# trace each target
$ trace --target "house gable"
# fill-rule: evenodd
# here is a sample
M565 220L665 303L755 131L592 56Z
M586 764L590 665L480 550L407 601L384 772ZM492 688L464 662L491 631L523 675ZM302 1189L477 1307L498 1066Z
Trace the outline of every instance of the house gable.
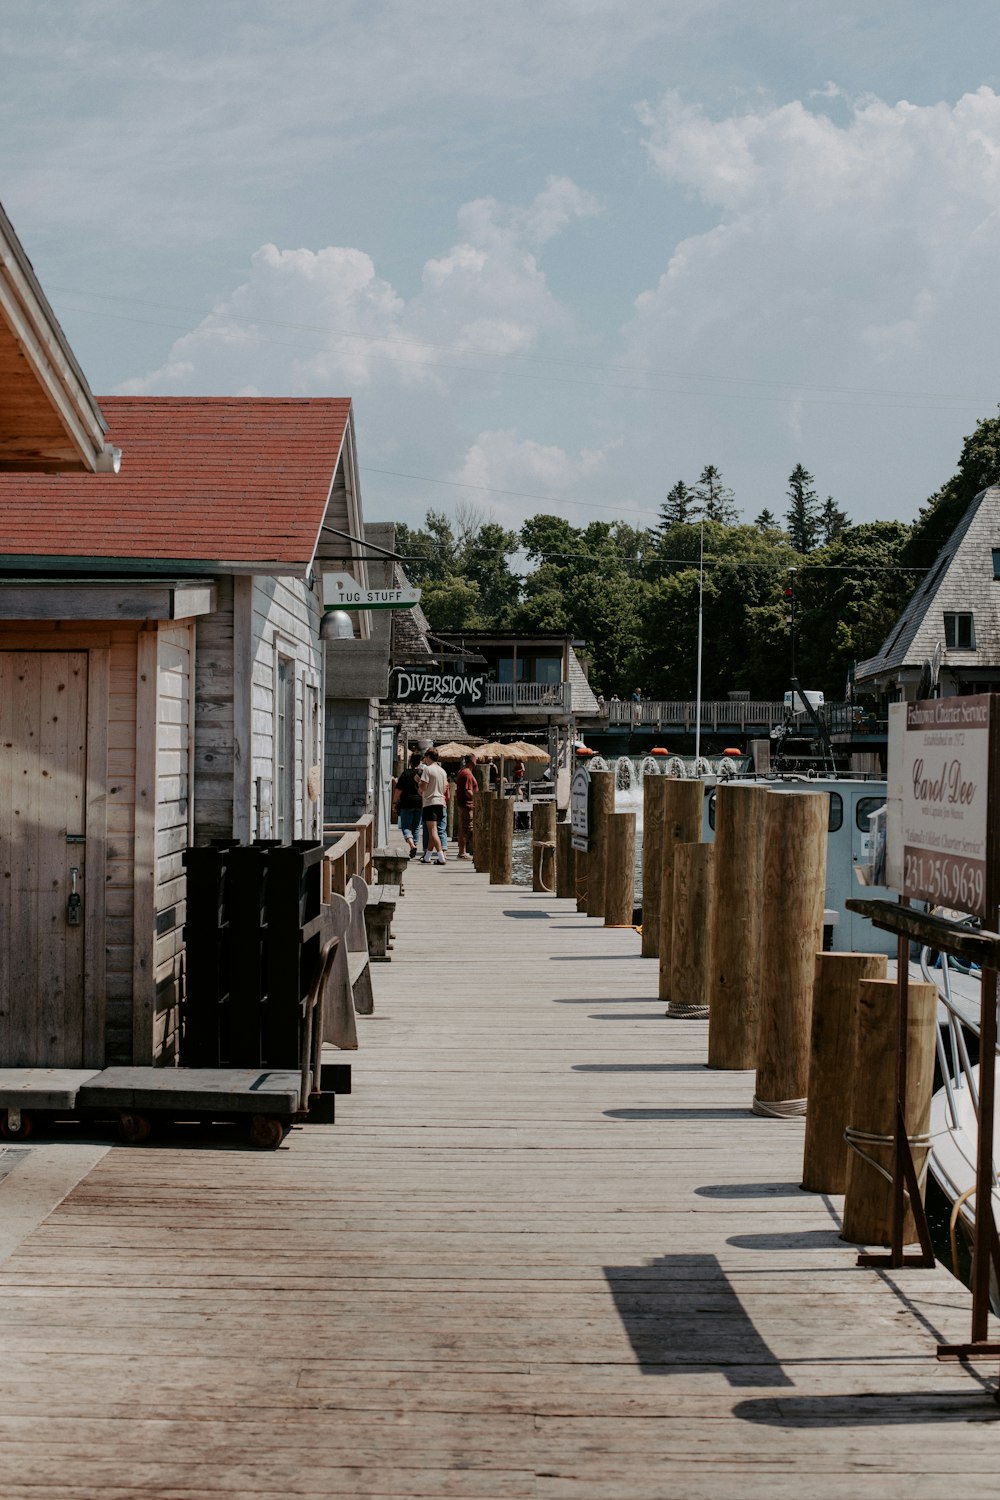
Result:
M0 471L25 473L92 472L103 466L111 467L111 453L105 441L106 422L9 220L0 205Z
M858 664L855 673L856 685L884 682L899 673L916 673L940 650L943 669L959 677L964 670L1000 669L1000 579L995 578L993 549L1000 548L1000 486L990 486L976 496L894 626L878 655ZM946 634L946 616L969 616L973 616L973 646L948 645Z

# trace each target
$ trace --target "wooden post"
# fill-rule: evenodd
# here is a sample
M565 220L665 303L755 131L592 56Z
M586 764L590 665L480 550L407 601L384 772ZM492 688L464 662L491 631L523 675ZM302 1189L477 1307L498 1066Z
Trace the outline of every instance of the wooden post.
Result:
M643 887L641 953L645 957L657 957L659 953L661 886L664 830L669 780L660 773L643 777L643 805L644 813L642 847L642 865Z
M634 918L634 884L636 817L634 812L613 812L606 818L606 843L604 925L610 927L632 927Z
M495 797L489 788L481 786L475 798L473 817L473 844L472 848L474 869L479 872L488 872L489 868L491 835L491 805Z
M898 995L895 980L863 980L859 985L857 1044L849 1118L851 1130L886 1137L886 1144L859 1142L862 1149L887 1169L892 1170L896 1087L896 1010ZM929 1127L935 1055L935 1040L938 994L936 985L910 981L908 986L907 1083L904 1116L909 1137L925 1135ZM842 1239L859 1243L888 1246L891 1238L893 1188L890 1182L852 1149L848 1154ZM917 1238L912 1215L908 1208L904 1220L904 1244ZM914 1165L920 1175L926 1148L913 1147Z
M812 995L816 953L822 950L829 797L824 793L768 792L762 896L763 914L762 971L757 1068L753 1112L781 1117L805 1115Z
M558 898L575 899L576 891L576 852L572 846L572 830L569 822L558 823L556 828L557 844L556 867L556 893Z
M555 874L556 808L554 803L537 803L531 807L531 826L533 849L532 871L532 891L555 893ZM541 846L551 846L548 855ZM547 883L542 882L547 878Z
M577 850L575 854L575 884L577 913L586 914L588 909L588 874L590 857L588 852Z
M695 1017L708 1015L709 1007L715 901L714 895L713 868L716 850L705 842L675 845L673 870L670 998L667 1015Z
M735 1070L755 1068L757 1059L758 1019L761 967L762 907L763 868L768 791L765 787L718 784L715 796L715 850L714 873L717 911L724 915L715 927L709 1005L708 1067Z
M614 813L615 789L614 772L590 772L589 836L587 913L589 917L603 917L605 896L606 826L607 816Z
M512 856L514 821L514 806L511 799L499 796L491 802L489 884L513 884L513 865Z
M857 1018L860 985L863 980L885 980L887 961L885 954L849 953L818 953L815 962L802 1186L803 1190L839 1194L845 1191L849 1150L843 1135L850 1118L852 1084L855 1072Z
M673 886L675 853L677 845L701 842L704 795L701 781L664 778L666 788L660 880L659 942L659 998L667 1001L671 998L670 989L673 922Z

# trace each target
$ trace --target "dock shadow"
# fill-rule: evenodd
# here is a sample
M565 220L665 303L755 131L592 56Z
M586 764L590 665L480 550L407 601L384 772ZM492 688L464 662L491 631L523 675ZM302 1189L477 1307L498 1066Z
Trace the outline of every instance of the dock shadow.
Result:
M518 919L533 919L550 920L551 915L548 911L533 909L527 910L509 909L505 909L501 912L503 916Z
M777 1183L741 1183L708 1185L694 1189L696 1195L710 1199L731 1200L736 1199L796 1196L806 1192L798 1182L779 1182ZM815 1195L809 1195L810 1199L814 1199Z
M999 1422L1000 1410L995 1401L984 1400L991 1388L983 1381L981 1389L945 1393L918 1392L748 1399L734 1405L733 1415L743 1421L790 1430L833 1427L884 1426L918 1424Z
M788 1387L794 1384L755 1327L715 1255L708 1254L662 1256L642 1266L643 1280L636 1280L636 1267L603 1267L618 1312L642 1374L651 1376L688 1375L694 1372L721 1372L732 1387ZM678 1310L678 1298L686 1291L682 1307Z
M661 1023L665 1020L665 1013L658 1010L654 1012L645 1011L640 1013L634 1012L602 1013L590 1013L587 1018L592 1019L625 1020L652 1020ZM610 1003L591 999L590 1003Z
M701 1073L705 1071L704 1064L696 1063L591 1063L572 1065L572 1071L606 1074L627 1074L636 1073L651 1074L674 1073Z
M728 1238L726 1243L735 1248L765 1250L789 1250L830 1249L851 1250L857 1248L845 1243L835 1228L830 1229L778 1232L738 1235Z
M604 1115L609 1118L635 1121L648 1120L653 1121L715 1119L724 1120L745 1119L751 1116L750 1108L731 1108L719 1107L699 1108L676 1107L672 1108L623 1108L603 1111Z
M663 1006L663 1002L657 998L653 998L643 995L630 995L632 996L580 997L570 997L564 998L550 997L552 1003L564 1005L620 1004L638 1004L647 1003L653 1006Z

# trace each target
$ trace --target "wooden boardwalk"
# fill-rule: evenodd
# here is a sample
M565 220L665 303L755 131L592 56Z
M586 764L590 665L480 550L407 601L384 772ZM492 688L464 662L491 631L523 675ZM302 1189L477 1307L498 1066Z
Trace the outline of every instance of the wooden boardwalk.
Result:
M576 915L570 904L488 885L465 864L410 871L393 964L376 969L376 1017L364 1020L353 1097L339 1101L339 1124L300 1129L273 1155L212 1145L112 1149L3 1264L0 1310L0 1495L4 1500L331 1496L599 1500L949 1500L961 1489L996 1492L995 1371L937 1366L934 1339L967 1333L969 1295L943 1272L910 1271L891 1277L860 1270L837 1235L835 1204L798 1190L802 1125L751 1116L752 1077L704 1070L706 1023L665 1021L656 998L656 963L639 959L637 937Z

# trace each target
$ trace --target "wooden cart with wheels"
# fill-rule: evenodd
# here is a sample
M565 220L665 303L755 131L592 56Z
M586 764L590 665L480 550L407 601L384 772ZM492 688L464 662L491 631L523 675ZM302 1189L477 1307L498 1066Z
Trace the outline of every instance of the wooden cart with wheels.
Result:
M94 1076L77 1094L77 1112L94 1119L116 1119L122 1140L132 1145L147 1141L158 1123L197 1122L208 1126L214 1123L246 1123L250 1143L261 1149L276 1149L301 1111L302 1078L300 1072L213 1068L184 1069L141 1067L114 1067Z

